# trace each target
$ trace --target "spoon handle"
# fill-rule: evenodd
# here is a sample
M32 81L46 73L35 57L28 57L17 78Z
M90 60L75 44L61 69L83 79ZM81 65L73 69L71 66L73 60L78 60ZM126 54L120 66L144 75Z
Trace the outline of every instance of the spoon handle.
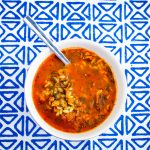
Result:
M58 48L54 46L50 39L46 37L46 36L42 30L36 23L33 19L30 18L32 17L26 16L24 19L24 21L35 33L36 34L40 37L43 42L53 51L62 62L66 65L70 63L70 62L64 55L61 51L57 49Z

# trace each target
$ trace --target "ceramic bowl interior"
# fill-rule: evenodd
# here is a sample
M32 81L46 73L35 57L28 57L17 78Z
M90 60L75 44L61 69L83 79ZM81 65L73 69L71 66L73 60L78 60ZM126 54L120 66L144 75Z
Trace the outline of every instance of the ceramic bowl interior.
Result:
M91 41L83 40L71 39L73 40L67 40L56 43L56 45L61 51L63 48L76 47L80 47L85 48L94 52L97 54L107 62L111 68L115 77L117 85L117 93L116 102L113 109L111 113L105 121L101 124L95 128L86 132L76 133L69 133L58 130L46 123L41 117L35 107L32 97L32 85L35 74L40 65L48 56L52 54L52 52L47 48L44 49L36 58L32 63L28 71L27 76L25 83L25 92L26 102L28 107L31 114L35 120L44 130L53 135L60 138L70 140L82 140L91 138L98 135L102 133L112 125L118 119L121 114L122 110L123 111L126 98L126 81L123 68L116 59L114 55L109 51L105 48L99 44Z

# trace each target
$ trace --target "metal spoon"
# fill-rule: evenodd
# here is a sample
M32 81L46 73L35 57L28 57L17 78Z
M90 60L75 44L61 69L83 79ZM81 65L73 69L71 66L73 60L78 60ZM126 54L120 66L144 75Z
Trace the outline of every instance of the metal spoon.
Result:
M46 36L42 30L36 23L33 19L30 18L32 17L27 16L24 18L24 22L36 33L34 34L37 34L44 43L51 49L62 62L66 65L70 63L70 62L58 48L57 50L57 47L53 45L52 41L48 38Z

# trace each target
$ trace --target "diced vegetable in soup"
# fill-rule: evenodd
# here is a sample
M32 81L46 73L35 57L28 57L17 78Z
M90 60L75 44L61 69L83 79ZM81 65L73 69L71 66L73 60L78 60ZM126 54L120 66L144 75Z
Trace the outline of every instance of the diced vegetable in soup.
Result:
M114 77L110 67L106 62L95 53L85 49L81 48L69 48L62 51L71 62L71 64L65 66L54 54L50 55L41 65L38 70L34 79L33 86L33 97L36 108L41 116L47 123L56 128L63 131L68 132L72 132L74 133L87 131L94 128L100 124L108 117L112 110L114 106L116 98L116 85Z

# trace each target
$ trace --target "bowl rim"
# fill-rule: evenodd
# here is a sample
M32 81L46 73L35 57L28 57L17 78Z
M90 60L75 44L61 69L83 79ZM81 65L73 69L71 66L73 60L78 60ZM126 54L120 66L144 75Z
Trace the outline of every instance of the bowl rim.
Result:
M89 40L77 39L68 39L70 40L66 40L55 43L58 48L62 50L63 48L74 47L82 47L94 52L97 54L107 62L111 68L115 77L117 86L117 92L116 103L112 111L108 117L103 123L96 127L88 131L79 133L71 133L62 131L55 128L44 121L36 109L36 108L33 101L32 94L32 82L34 78L36 72L40 65L48 56L52 54L52 52L48 49L50 48L44 48L40 54L34 59L30 66L26 77L25 84L25 97L28 108L31 115L39 126L52 135L53 135L59 138L67 140L76 140L74 141L90 139L91 138L99 135L104 132L113 124L114 124L117 119L121 115L123 111L127 93L127 85L125 76L124 71L124 67L118 62L113 54L104 47L100 45L101 44ZM97 53L95 49L93 48L97 48L99 52ZM119 110L118 107L116 109L116 105L119 106ZM121 89L118 88L120 88L120 84L122 85ZM118 67L116 69L116 71L114 67ZM114 113L112 118L112 113ZM122 80L117 80L119 79L117 78L121 79ZM107 59L106 61L106 57L108 57ZM121 99L120 101L117 99ZM118 82L118 81L119 81L119 85ZM115 108L115 113L114 111Z

